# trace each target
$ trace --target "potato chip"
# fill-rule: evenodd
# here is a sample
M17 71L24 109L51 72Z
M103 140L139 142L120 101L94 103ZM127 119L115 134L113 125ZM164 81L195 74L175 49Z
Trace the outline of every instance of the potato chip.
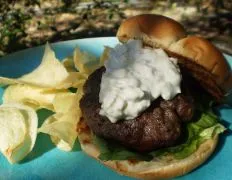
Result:
M61 139L57 138L58 137L51 136L51 141L56 145L58 149L60 149L64 151L71 151L73 146L72 144L72 147L67 143Z
M0 77L0 85L2 86L14 84L23 84L26 82L17 79L2 77Z
M26 134L26 129L25 120L23 115L20 111L19 109L15 108L12 107L12 108L1 107L0 110L0 120L1 118L0 124L1 130L0 141L2 142L1 145L1 151L8 153L8 148L13 149L14 149L21 144L22 144L25 138ZM12 130L13 132L13 133L19 135L17 136L10 136L11 132ZM15 118L15 122L14 120Z
M87 79L88 75L84 74L86 73L74 72L70 72L68 77L58 85L57 86L56 88L59 89L66 89L70 87L78 88L80 85L81 84Z
M16 79L10 78L1 77L0 80L0 84L4 85L13 84L25 84L37 86L47 88L56 88L57 84L59 84L66 79L69 75L69 73L58 59L56 59L54 51L53 51L48 43L47 43L45 47L45 50L43 58L41 63L35 70L28 74L24 75L21 77Z
M70 93L61 93L56 95L53 102L54 109L56 113L68 113L70 109L73 105L75 100L76 100L76 94L74 93L68 92Z
M20 104L4 104L0 106L0 129L1 133L0 134L0 150L10 163L16 163L23 159L33 148L36 140L37 135L37 131L38 119L36 112L31 108L27 106Z
M41 87L50 87L50 88L54 87L58 84L64 80L68 77L68 73L67 71L60 61L55 57L55 53L51 48L49 44L47 42L45 49L44 55L41 64L35 70L30 73L25 75L18 79L25 81L26 82L34 82L32 83Z
M71 151L77 137L76 126L81 117L81 111L78 103L83 95L83 87L90 74L96 69L103 65L104 61L108 59L108 55L110 48L106 47L103 54L100 59L101 61L92 55L85 52L81 52L80 49L76 48L73 56L66 57L61 63L56 58L54 53L48 43L46 44L45 51L41 64L32 72L16 79L0 77L0 84L6 85L13 84L6 88L3 98L3 103L20 103L25 105L13 105L9 107L12 110L3 110L2 113L0 107L0 119L5 119L0 123L0 127L4 128L2 136L0 134L0 140L7 139L7 142L0 144L0 149L10 162L17 162L27 155L32 149L35 143L37 122L38 120L34 110L41 108L45 108L54 111L55 113L46 119L42 126L37 131L50 135L52 142L60 149L67 151ZM6 116L11 112L8 119L18 119L16 124L11 121L6 121ZM67 89L71 87L77 88L77 93L72 93ZM6 136L10 131L14 132L13 135Z
M96 68L97 66L98 68L98 59L96 57L89 53L83 52L78 48L77 47L74 51L74 57L73 55L74 64L77 70L82 73L88 74L88 75L92 73Z
M73 56L70 56L66 57L66 58L62 60L62 63L68 72L76 72L77 70L75 67L74 61L73 60Z
M78 88L77 94L76 92L77 100L77 104L78 102L77 106L79 107L79 102L81 99L84 93L83 91L84 83Z
M100 58L99 67L104 65L105 61L108 60L109 56L109 54L112 48L111 48L107 46L106 47L105 45L104 50Z
M74 108L73 111L69 113L61 114L63 113L58 113L51 116L47 119L46 119L44 123L38 130L38 132L40 132L48 134L52 137L55 137L57 141L57 142L64 141L66 144L65 148L68 146L68 149L72 149L76 139L77 138L76 125L78 119L78 115ZM67 151L67 148L61 149L63 150ZM60 148L60 146L56 146L59 148Z
M69 151L72 149L76 139L77 138L76 125L80 118L80 111L78 106L77 95L73 93L67 93L65 94L60 94L56 96L53 103L56 114L53 115L47 118L43 124L39 129L38 132L40 132L48 134L51 136L51 140L55 143L57 147L65 151Z
M3 97L3 103L12 103L16 102L17 103L21 103L29 106L35 109L44 108L46 108L50 110L54 110L53 106L53 102L56 95L61 93L62 94L66 92L67 93L70 91L66 90L50 90L42 88L32 86L21 84L17 84L15 85L11 85L5 89Z

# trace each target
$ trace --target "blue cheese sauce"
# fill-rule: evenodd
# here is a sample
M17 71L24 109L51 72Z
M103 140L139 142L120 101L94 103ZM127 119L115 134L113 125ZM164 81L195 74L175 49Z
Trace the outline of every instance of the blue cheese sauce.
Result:
M110 51L109 59L105 63L106 72L103 74L101 82L99 98L101 105L100 115L105 116L113 123L123 119L126 120L130 120L135 118L143 111L150 106L151 102L161 96L164 100L170 100L182 91L180 87L181 81L181 74L177 63L177 59L169 57L162 49L143 48L141 40L132 40L125 44L118 44L115 48Z

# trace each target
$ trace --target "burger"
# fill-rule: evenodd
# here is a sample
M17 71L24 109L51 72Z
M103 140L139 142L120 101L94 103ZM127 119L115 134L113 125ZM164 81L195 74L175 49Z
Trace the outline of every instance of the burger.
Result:
M105 65L94 71L88 78L83 88L84 94L80 102L80 108L83 116L77 126L78 136L83 151L120 174L141 179L154 179L169 178L184 175L205 162L215 149L219 138L219 134L225 131L225 127L220 124L220 120L213 110L215 106L223 102L225 95L229 93L231 86L231 74L228 64L220 51L208 41L200 37L188 35L182 25L170 18L159 15L143 14L125 20L120 26L117 33L117 38L122 43L110 49Z

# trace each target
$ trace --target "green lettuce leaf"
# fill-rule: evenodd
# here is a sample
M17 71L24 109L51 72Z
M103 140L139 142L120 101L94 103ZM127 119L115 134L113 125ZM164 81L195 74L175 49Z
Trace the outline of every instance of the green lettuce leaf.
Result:
M110 160L138 160L149 161L153 159L152 155L148 154L143 154L131 151L120 145L116 143L112 142L108 142L100 137L94 136L93 139L94 144L99 148L100 152L100 154L98 158L105 161Z
M211 127L204 130L200 133L200 137L204 139L209 139L215 136L216 135L221 133L225 131L226 129L224 126L218 123L217 124Z

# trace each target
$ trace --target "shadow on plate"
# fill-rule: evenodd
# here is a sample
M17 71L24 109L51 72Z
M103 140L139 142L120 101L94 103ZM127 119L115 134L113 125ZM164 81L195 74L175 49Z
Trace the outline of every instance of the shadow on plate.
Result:
M29 154L28 155L21 163L25 163L35 159L41 156L45 153L49 151L55 147L51 141L49 136L45 134L41 133L40 132L37 136L36 142L32 152ZM38 127L40 127L43 123L45 119L53 114L53 112L46 109L41 109L37 111L38 117Z
M26 163L35 159L41 156L45 153L53 149L54 148L56 148L54 144L52 142L49 135L41 133L39 133L37 137L37 139L34 147L32 152L29 154L28 155L21 163ZM55 113L46 109L41 109L37 111L38 117L39 117L38 126L39 127L42 125L45 119ZM81 148L78 140L76 140L76 141L73 148L72 152L81 151Z
M45 153L53 149L54 147L55 149L55 145L53 144L52 143L49 136L45 134L39 133L41 134L38 134L35 146L34 145L33 151L29 154L28 155L20 164L26 163L35 159L41 156Z
M232 136L231 122L226 121L228 120L221 119L220 122L226 129L226 131L222 134L220 135L219 140L219 141L216 148L214 152L204 164L208 164L217 154L223 147L226 141L226 139ZM221 116L220 109L232 109L232 107L230 106L225 105L220 107L219 107L216 112L216 113L219 117Z
M78 140L78 137L77 140L75 142L74 146L72 150L72 152L82 151L81 148L80 144Z
M46 119L50 116L54 114L55 113L47 109L40 109L37 111L38 117L38 127L42 127L41 126L45 120Z
M224 125L227 129L224 133L219 136L219 140L218 143L214 152L204 164L208 164L220 151L223 147L226 141L226 139L230 137L231 135L232 137L232 130L230 129L229 128L230 123L226 122L228 121L222 120L219 122Z

